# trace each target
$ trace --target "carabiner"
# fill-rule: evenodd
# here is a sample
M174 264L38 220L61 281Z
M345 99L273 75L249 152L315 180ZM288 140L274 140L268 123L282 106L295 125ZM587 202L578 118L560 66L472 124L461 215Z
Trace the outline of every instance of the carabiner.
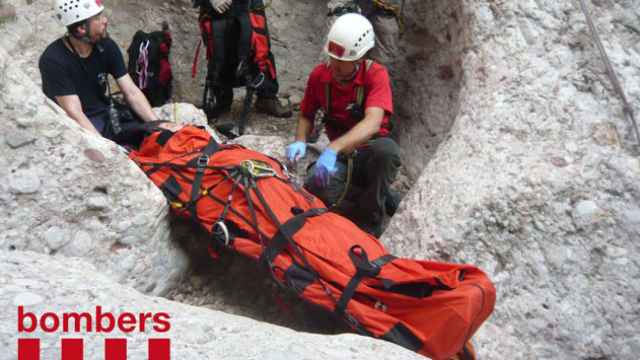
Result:
M222 222L221 220L216 222L213 226L212 231L214 235L215 236L219 236L221 231L222 233L223 239L224 239L223 243L225 247L229 247L230 242L230 238L228 229L226 225L223 220Z

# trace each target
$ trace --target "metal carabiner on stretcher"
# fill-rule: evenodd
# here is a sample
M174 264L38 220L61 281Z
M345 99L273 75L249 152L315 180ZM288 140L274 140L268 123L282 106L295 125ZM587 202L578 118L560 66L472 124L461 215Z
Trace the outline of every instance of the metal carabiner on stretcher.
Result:
M275 170L267 163L259 160L243 160L240 164L242 168L246 170L251 176L256 178L272 176L276 176L277 174Z
M224 240L223 242L225 247L229 247L230 242L230 238L229 231L224 221L221 220L214 223L212 230L213 234L217 236L218 235L222 235Z

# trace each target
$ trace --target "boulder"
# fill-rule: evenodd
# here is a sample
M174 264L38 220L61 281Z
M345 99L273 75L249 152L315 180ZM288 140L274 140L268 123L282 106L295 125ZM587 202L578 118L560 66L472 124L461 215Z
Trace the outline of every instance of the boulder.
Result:
M424 359L424 357L391 343L351 334L330 337L299 332L233 315L144 295L129 287L121 285L82 259L53 257L31 252L0 250L0 345L5 350L0 355L1 360L15 359L18 338L39 338L42 358L60 358L60 338L82 338L84 345L84 359L99 359L104 355L104 338L118 338L127 340L128 359L147 359L147 342L149 338L168 338L171 343L171 358L180 359L337 359ZM88 313L92 318L93 327L89 330L86 320L82 320L83 325L79 332L75 332L75 322L71 321L67 332L58 331L44 332L40 323L34 332L18 332L18 306L23 306L24 313L29 313L41 320L43 313L53 313L59 320L58 328L64 326L63 313ZM169 329L164 324L154 330L153 325L161 325L156 320L148 319L144 331L140 331L140 322L129 321L125 329L136 329L128 332L118 328L110 332L97 332L95 326L98 305L102 313L109 313L117 319L127 313L134 314L137 321L140 313L161 314ZM21 323L27 330L32 326L31 318L27 316ZM50 330L56 325L49 314L45 326ZM109 320L102 320L103 326L108 326Z
M0 81L0 116L3 120L4 130L0 136L0 189L0 229L0 250L27 250L58 256L71 256L85 258L118 281L149 293L164 294L178 282L188 265L188 260L178 246L170 241L167 204L163 195L127 157L124 149L112 142L89 133L81 128L56 105L44 97L38 87L12 61L12 57L0 47L0 66L3 70Z
M640 323L638 304L640 266L633 260L639 253L640 226L637 221L640 194L638 144L612 87L577 2L522 2L456 1L451 2L407 1L407 50L412 54L398 66L405 81L410 74L422 80L401 91L400 112L410 117L398 120L401 143L406 152L405 161L418 178L383 237L383 242L397 255L476 264L487 271L496 283L498 298L495 313L476 338L482 358L601 358L634 359L640 346L640 337L632 324ZM618 76L637 114L640 110L640 48L640 33L628 27L630 14L638 14L638 8L627 1L587 2ZM442 77L438 69L442 66L451 66L453 77Z

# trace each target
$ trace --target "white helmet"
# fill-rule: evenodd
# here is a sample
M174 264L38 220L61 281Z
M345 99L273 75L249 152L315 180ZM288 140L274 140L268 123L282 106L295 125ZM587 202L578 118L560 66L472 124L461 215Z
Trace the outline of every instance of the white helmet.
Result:
M102 3L102 0L55 0L55 8L56 16L61 23L65 26L68 26L73 24L90 18L98 14L104 10Z
M355 13L348 13L337 18L329 31L325 47L325 51L329 56L338 60L347 61L356 61L363 57L375 44L375 34L371 23L362 15Z

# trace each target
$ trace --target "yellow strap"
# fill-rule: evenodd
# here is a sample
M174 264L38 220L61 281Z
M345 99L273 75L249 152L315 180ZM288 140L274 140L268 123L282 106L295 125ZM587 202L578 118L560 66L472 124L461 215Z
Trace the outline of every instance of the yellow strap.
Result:
M356 102L362 109L364 105L365 96L364 95L364 86L359 86L357 87L356 88ZM365 62L365 73L368 72L372 65L373 65L374 61L368 58Z
M399 26L400 34L404 33L404 21L402 11L403 6L392 5L383 0L372 0L373 4L382 9L393 13L397 21Z
M178 123L177 112L177 105L174 101L172 108L173 106L173 122L177 124Z
M251 11L262 11L266 9L271 6L272 0L269 0L266 4L261 7L256 7L251 9Z
M385 10L393 12L395 14L399 13L400 9L400 7L390 4L383 0L372 0L372 1L376 6Z

